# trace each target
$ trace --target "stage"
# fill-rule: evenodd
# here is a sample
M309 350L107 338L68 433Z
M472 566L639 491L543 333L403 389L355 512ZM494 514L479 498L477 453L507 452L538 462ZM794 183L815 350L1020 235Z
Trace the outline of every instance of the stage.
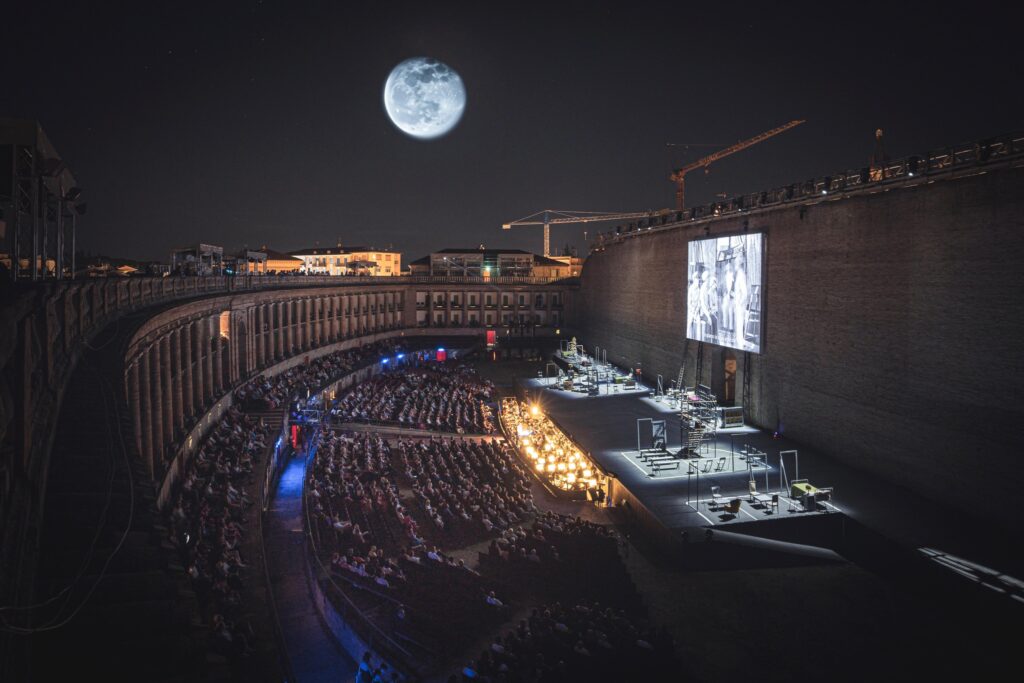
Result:
M829 545L825 536L840 536L843 518L851 520L905 549L936 548L995 567L1024 573L1024 566L1014 544L953 506L925 498L907 488L879 478L791 440L751 427L719 429L713 445L716 458L737 458L735 468L690 475L682 463L680 472L660 472L655 477L637 461L637 418L666 420L668 451L679 450L680 432L675 410L663 401L656 401L649 390L633 394L589 396L549 389L543 379L518 380L528 400L538 402L547 415L605 472L616 480L609 493L626 490L657 523L674 535L686 530L691 539L696 530L727 527L753 535L818 545ZM799 472L794 455L785 456L787 480L804 479L819 487L836 487L830 501L816 504L816 512L809 512L779 488L779 453L798 451ZM767 467L756 470L755 479L758 494L779 494L778 510L750 500L749 473L737 456L745 445L767 454ZM716 485L722 498L742 501L735 514L727 512L710 495ZM705 456L696 460L702 469L711 458ZM619 506L622 500L613 496L613 502Z
M603 380L596 384L589 384L585 378L577 377L572 385L576 388L570 389L563 388L565 379L561 380L557 377L542 377L531 380L533 388L543 388L560 394L568 398L590 398L608 396L651 396L651 389L638 382L632 388L628 388L622 383L616 383ZM595 394L588 393L592 389Z
M782 477L778 453L792 448L783 440L777 440L757 429L746 427L722 429L694 456L678 459L678 468L655 470L637 450L637 419L666 420L668 453L676 453L682 448L677 412L665 402L655 400L650 389L643 386L634 391L593 396L551 388L551 377L519 380L528 399L539 403L542 409L598 466L631 494L667 529L676 530L794 517L804 517L840 512L839 506L833 501L819 502L809 511L799 500L791 499ZM796 480L797 456L789 455L785 457L786 479ZM805 462L800 464L800 478L814 474ZM727 510L727 503L739 499L739 509ZM812 479L815 485L832 486L830 481ZM755 483L753 496L750 484L751 472ZM771 494L779 495L773 505Z

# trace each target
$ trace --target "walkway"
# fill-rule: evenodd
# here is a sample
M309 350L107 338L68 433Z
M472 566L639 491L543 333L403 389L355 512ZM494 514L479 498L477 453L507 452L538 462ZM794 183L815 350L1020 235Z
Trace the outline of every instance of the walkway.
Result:
M331 429L339 431L367 432L378 433L386 435L431 438L470 439L476 441L491 441L503 438L501 434L485 434L436 431L382 424L359 422L347 422L339 424L332 424Z
M339 682L353 680L357 665L338 645L324 628L309 591L306 569L306 551L303 540L302 492L307 460L296 456L288 465L281 477L273 504L270 508L265 523L265 544L272 591L279 615L284 643L297 683Z

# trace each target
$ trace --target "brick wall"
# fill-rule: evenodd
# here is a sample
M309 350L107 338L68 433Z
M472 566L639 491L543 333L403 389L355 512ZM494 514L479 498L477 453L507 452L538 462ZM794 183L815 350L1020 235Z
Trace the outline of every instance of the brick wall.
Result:
M626 239L592 255L584 268L577 312L582 343L608 348L609 360L640 362L646 375L664 374L666 384L677 376L685 347L687 242L692 239L748 230L766 233L765 332L763 354L751 356L750 420L767 429L781 426L789 437L930 497L947 499L974 512L1024 522L1024 509L1013 505L1019 487L1014 466L1022 440L1019 430L1024 418L1024 169L1016 168L846 198L826 198L815 204L774 209ZM705 345L703 375L705 383L720 381L722 350ZM688 344L687 383L695 381L696 342Z

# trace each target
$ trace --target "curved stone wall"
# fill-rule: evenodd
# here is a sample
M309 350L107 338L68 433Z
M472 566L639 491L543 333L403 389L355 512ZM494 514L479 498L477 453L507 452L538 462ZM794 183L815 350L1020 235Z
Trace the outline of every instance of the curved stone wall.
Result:
M745 404L749 420L766 429L781 429L794 440L928 496L1001 521L1024 521L1022 509L1005 503L1016 498L1015 456L1021 440L1014 429L1024 418L1023 318L1018 313L1024 297L1024 232L1024 169L1017 167L888 188L871 194L823 197L817 202L709 219L614 241L590 256L582 273L577 314L583 342L608 350L610 361L641 365L646 376L675 379L685 358L687 384L699 379L722 393L725 350L705 345L697 365L698 345L685 340L687 241L748 230L766 233L765 344L761 355L734 352L739 370L735 386L741 401L745 360L750 382Z
M302 353L347 339L403 328L405 292L398 288L379 287L366 290L320 289L272 291L202 299L169 308L147 319L133 335L125 356L126 393L132 415L136 448L154 479L161 480L173 456L173 447L193 424L226 390L261 369Z
M159 495L166 492L176 457L194 445L233 386L271 366L334 349L360 337L373 339L423 328L424 333L483 335L487 323L520 321L552 326L566 323L576 282L529 278L236 277L110 278L17 286L0 308L0 364L0 566L0 596L5 604L32 604L47 506L65 504L47 493L55 462L62 461L63 487L73 467L88 466L74 446L76 436L57 426L86 401L96 401L96 385L79 371L80 359L89 356L91 369L114 381L120 405L126 407L127 424L116 426L128 439L133 463L143 463L136 484ZM16 643L8 635L0 636L0 652L14 652ZM118 448L109 443L106 454L96 453L104 466ZM66 389L77 387L70 405L65 405ZM94 438L84 436L93 452L99 446ZM54 446L59 431L65 447Z

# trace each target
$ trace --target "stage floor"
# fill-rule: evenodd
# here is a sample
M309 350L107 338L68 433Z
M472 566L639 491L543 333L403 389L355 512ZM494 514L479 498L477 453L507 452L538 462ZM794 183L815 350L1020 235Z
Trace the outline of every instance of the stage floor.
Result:
M750 499L748 461L744 454L748 446L767 453L768 465L758 464L753 469L758 493L779 493L781 472L777 464L779 443L756 429L743 427L720 430L715 440L697 457L681 460L679 470L663 470L653 473L651 467L641 460L636 449L636 420L641 418L666 419L668 451L676 452L681 448L680 429L672 409L650 397L650 389L619 395L588 396L549 388L545 379L522 380L530 395L540 401L546 414L605 471L617 478L668 528L706 527L782 516L823 514L840 510L834 503L822 504L817 512L805 511L800 503L781 495L778 508L773 509ZM725 499L740 498L741 506L737 514L726 513L712 496L712 487L718 487L718 493ZM817 485L831 485L827 482L813 481ZM794 465L790 457L787 467Z
M651 395L651 389L638 382L634 389L626 389L624 385L611 382L600 382L597 395L590 395L587 391L563 389L555 386L558 381L558 377L543 377L527 380L533 388L543 388L570 398L593 398L607 396L647 396Z
M834 487L833 499L817 513L800 512L800 504L781 494L778 513L749 502L749 477L745 467L735 467L740 471L713 471L695 476L672 477L663 472L652 478L623 452L636 453L636 419L641 418L666 419L669 449L680 448L679 426L672 408L645 393L594 397L548 389L537 379L520 380L531 399L540 401L547 415L606 471L618 477L668 529L676 529L841 512L902 546L914 549L924 547L935 548L1002 569L1024 573L1024 558L998 527L990 527L965 511L970 500L942 502L928 499L904 487L882 479L784 437L775 440L770 433L750 427L719 430L714 447L718 454L737 452L746 444L768 454L767 487L763 468L756 475L758 493L779 492L779 451L799 450L799 476L819 487ZM719 486L722 496L742 499L738 515L726 515L711 502L711 486ZM794 459L787 455L785 464L788 480L798 479Z

